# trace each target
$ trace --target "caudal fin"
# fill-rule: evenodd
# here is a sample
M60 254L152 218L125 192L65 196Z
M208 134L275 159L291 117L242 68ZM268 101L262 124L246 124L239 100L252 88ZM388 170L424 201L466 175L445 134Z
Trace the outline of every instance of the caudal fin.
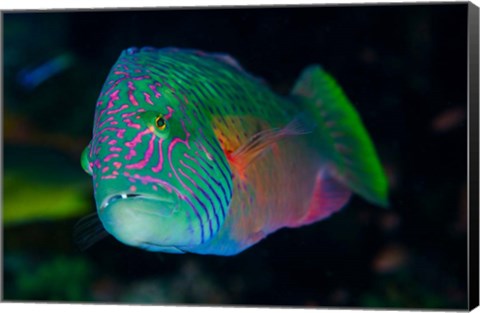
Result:
M300 97L302 102L306 102L306 108L318 123L319 144L322 154L328 163L333 176L353 191L372 203L382 206L388 206L388 200L387 196L388 188L387 180L372 142L363 124L359 115L334 78L316 64L305 69L292 91L292 95Z

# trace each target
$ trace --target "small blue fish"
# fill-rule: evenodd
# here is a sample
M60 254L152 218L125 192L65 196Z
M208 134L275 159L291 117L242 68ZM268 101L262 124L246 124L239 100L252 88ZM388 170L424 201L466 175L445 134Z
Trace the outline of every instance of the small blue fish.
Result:
M41 84L50 78L72 66L74 62L74 57L70 53L66 53L52 59L33 69L24 69L19 72L17 79L20 84L26 89L30 91L36 88Z

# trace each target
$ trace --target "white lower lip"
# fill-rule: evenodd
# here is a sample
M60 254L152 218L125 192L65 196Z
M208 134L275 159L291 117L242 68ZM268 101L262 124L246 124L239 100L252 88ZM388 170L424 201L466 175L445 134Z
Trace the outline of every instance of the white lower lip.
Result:
M186 252L177 247L173 246L165 246L159 245L152 243L148 242L144 242L139 245L140 248L150 251L176 253L182 254Z

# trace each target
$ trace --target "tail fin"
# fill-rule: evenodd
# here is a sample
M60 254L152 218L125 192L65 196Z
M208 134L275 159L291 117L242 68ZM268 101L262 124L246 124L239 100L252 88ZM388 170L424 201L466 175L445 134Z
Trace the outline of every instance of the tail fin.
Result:
M292 95L298 96L307 102L307 110L319 123L317 131L321 136L320 144L323 155L331 167L332 173L337 179L370 202L382 206L388 206L387 191L388 191L387 180L372 142L357 112L333 77L327 73L319 65L314 65L305 69L292 91Z

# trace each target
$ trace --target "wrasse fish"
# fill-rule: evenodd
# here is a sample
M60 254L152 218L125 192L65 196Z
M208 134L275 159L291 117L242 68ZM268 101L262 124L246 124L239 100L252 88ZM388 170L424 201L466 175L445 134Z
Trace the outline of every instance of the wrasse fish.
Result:
M93 138L82 154L82 167L93 176L94 191L99 221L92 217L80 223L77 232L78 237L88 235L84 241L87 246L101 236L101 227L122 243L151 251L224 255L234 255L253 245L271 233L283 227L298 227L322 220L341 209L348 201L352 192L377 205L387 206L387 182L373 145L357 113L334 79L318 65L308 66L288 96L284 97L274 94L265 83L249 74L231 56L184 49L146 47L125 49L109 73L98 100L94 119Z

